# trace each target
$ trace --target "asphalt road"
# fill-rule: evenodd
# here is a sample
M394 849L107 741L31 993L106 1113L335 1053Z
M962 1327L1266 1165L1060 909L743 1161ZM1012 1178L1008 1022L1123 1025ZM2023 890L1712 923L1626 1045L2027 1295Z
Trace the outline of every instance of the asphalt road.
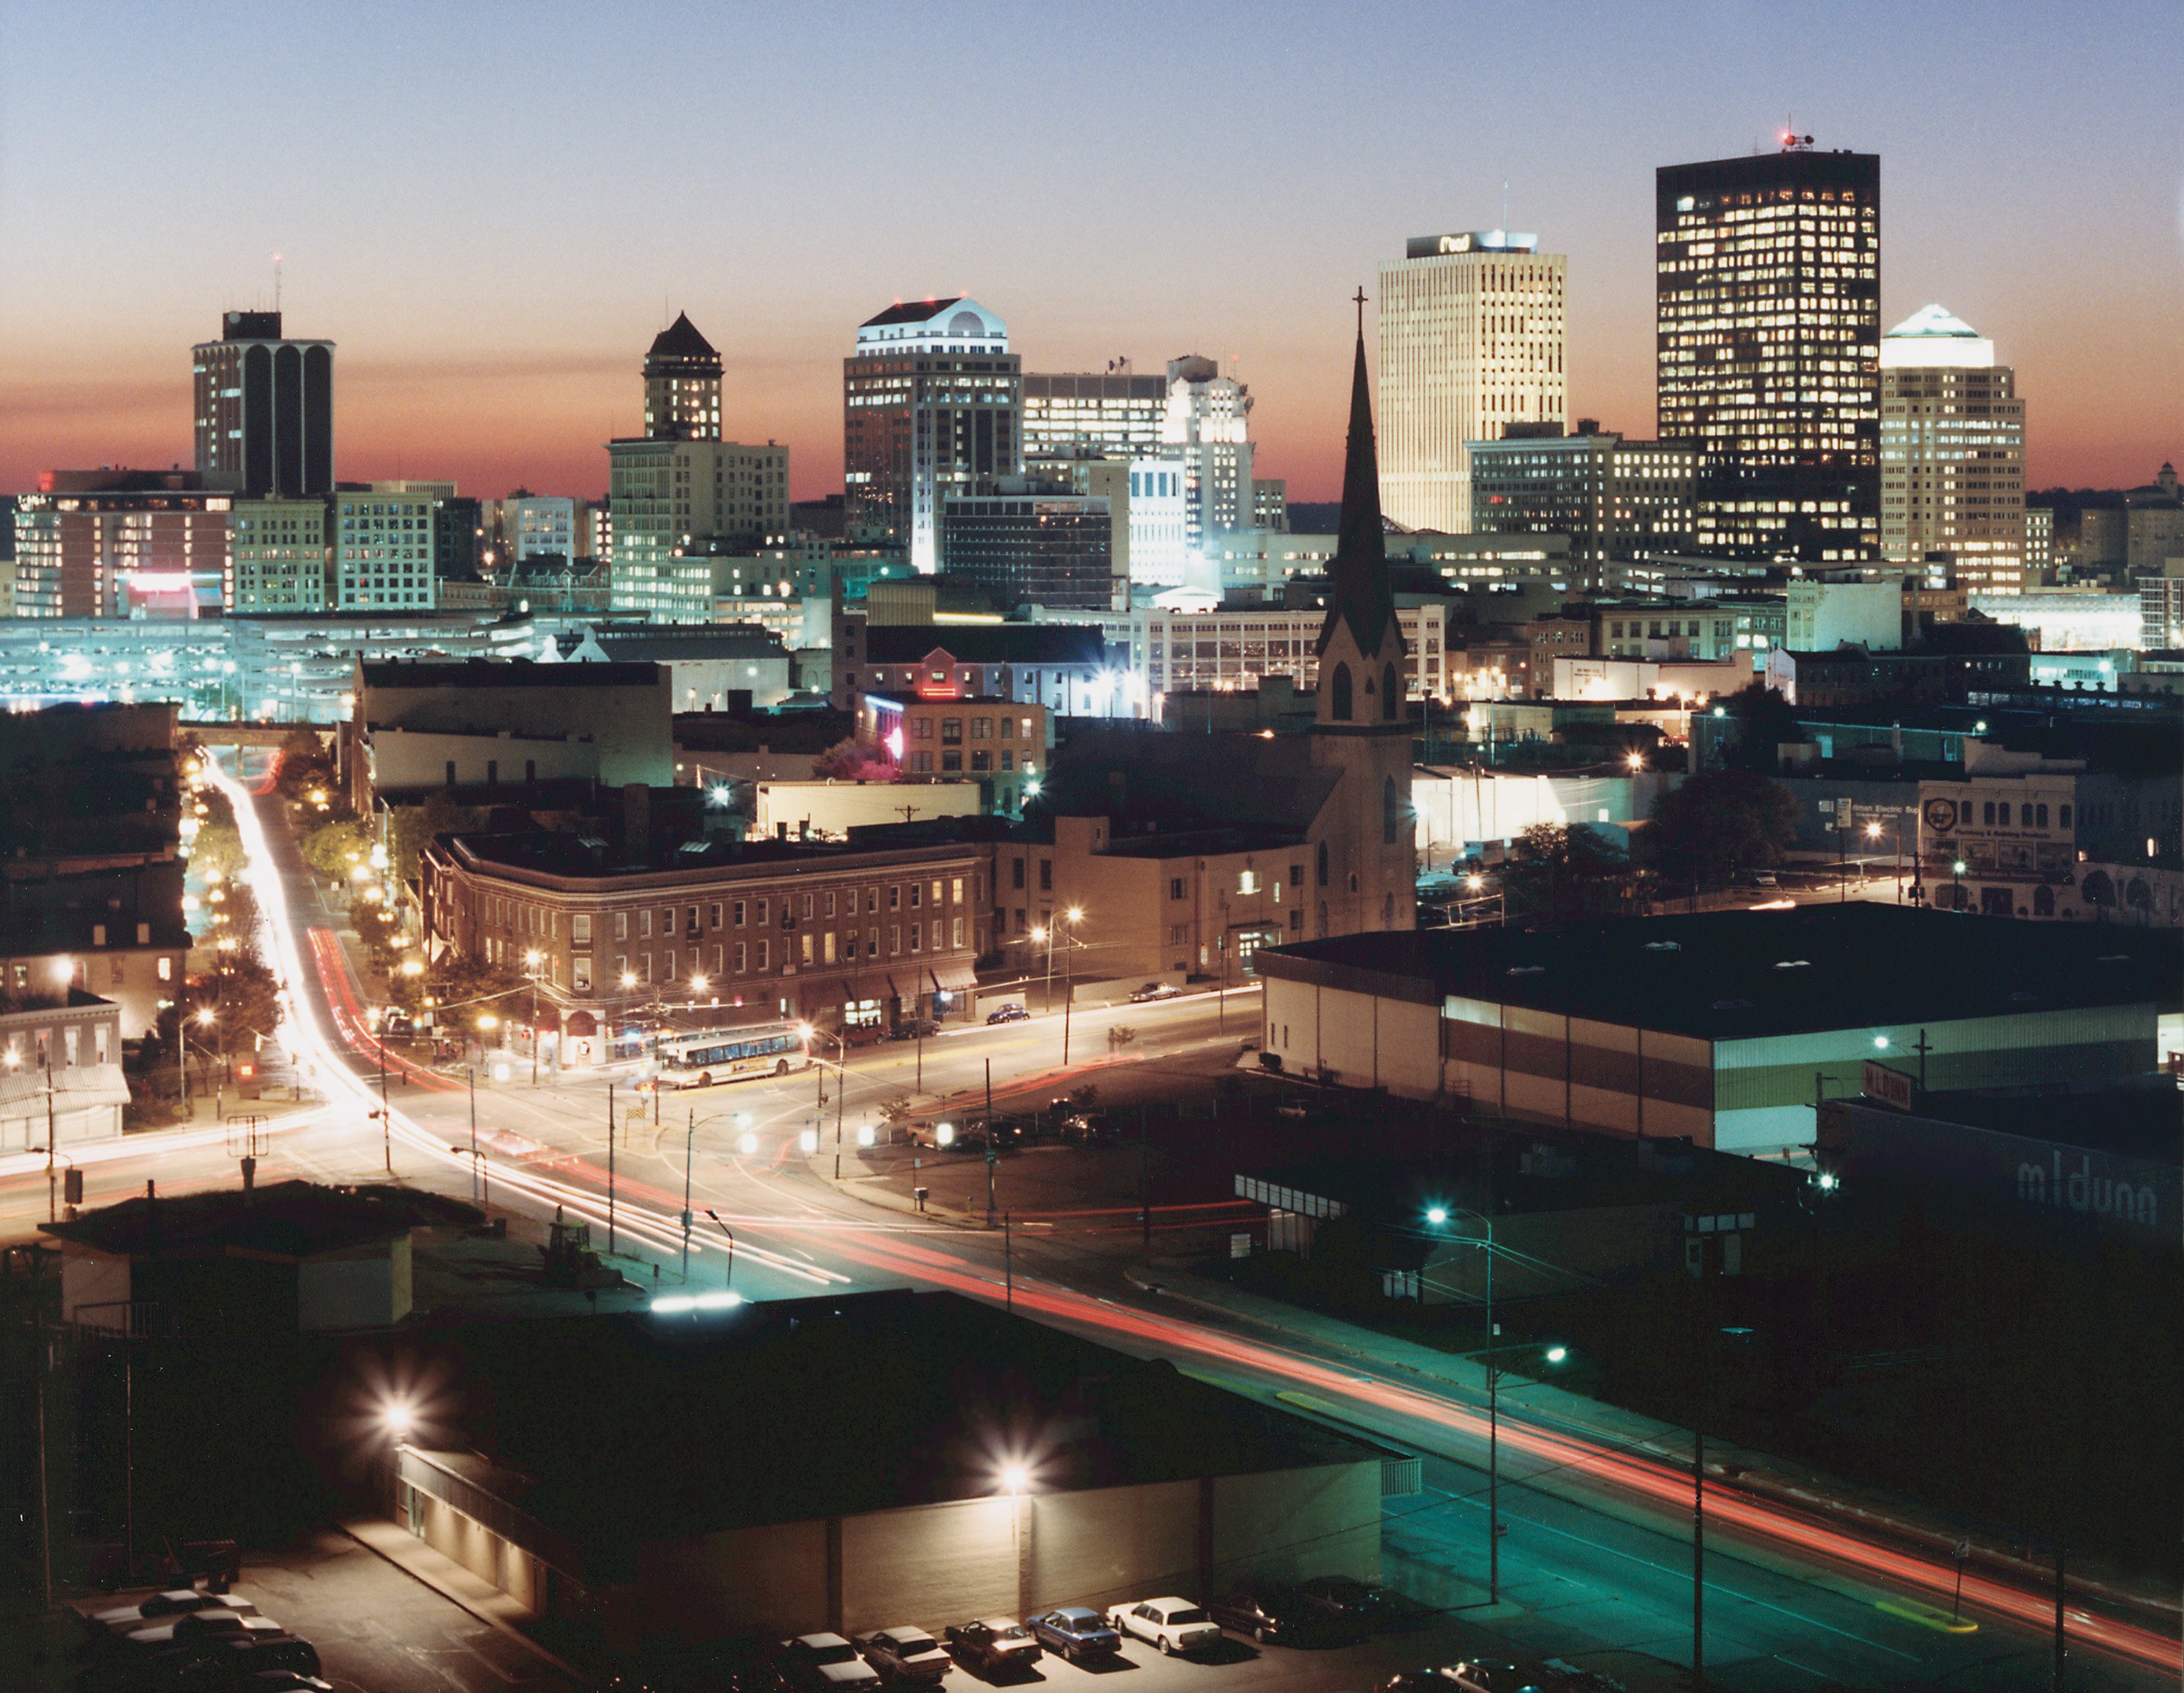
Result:
M1338 1339L1271 1338L1241 1322L1137 1292L1110 1260L1028 1230L1001 1240L863 1205L829 1183L837 1122L849 1164L859 1129L878 1128L883 1105L916 1086L916 1053L891 1046L851 1055L844 1093L833 1071L666 1096L665 1123L622 1114L627 1073L566 1078L532 1089L526 1065L475 1094L492 1200L539 1216L560 1205L591 1219L604 1244L608 1086L616 1088L614 1230L619 1250L678 1273L685 1186L704 1229L709 1210L735 1235L734 1285L753 1299L908 1283L1012 1300L1018 1309L1429 1456L1432 1491L1390 1506L1389 1545L1399 1560L1459 1590L1484 1587L1484 1421L1474 1395L1378 1368ZM1935 1622L1932 1568L1870 1554L1859 1542L1710 1499L1708 1668L1724 1687L2048 1686L2049 1658L2038 1596L1971 1583L1966 1595L1977 1633L1950 1634ZM1669 1460L1610 1454L1579 1432L1526 1423L1520 1400L1505 1404L1501 1446L1505 1605L1474 1620L1530 1652L1643 1649L1686 1663L1691 1655L1689 1486ZM293 931L275 938L298 989L299 1061L319 1072L332 1103L279 1128L259 1179L292 1171L326 1179L368 1179L386 1162L371 1087L342 1075L332 1037L349 984L321 979ZM1256 996L1117 1009L1072 1019L1071 1057L1106 1053L1105 1023L1122 1020L1139 1032L1129 1063L1213 1073L1234 1063ZM925 1044L924 1088L982 1094L989 1060L997 1094L1063 1092L1059 1017L952 1033ZM469 1090L425 1083L390 1089L392 1162L402 1179L465 1196L471 1190ZM92 1195L234 1178L224 1145L174 1141L126 1148L87 1171ZM2121 1651L2077 1644L2073 1686L2173 1687L2176 1672L2153 1668L2160 1642L2105 1629ZM18 1232L45 1203L42 1175L0 1164L0 1231ZM692 1280L707 1285L728 1271L727 1239L716 1229L692 1235ZM298 909L317 898L298 875L286 884ZM2074 1629L2106 1628L2099 1617L2079 1615Z

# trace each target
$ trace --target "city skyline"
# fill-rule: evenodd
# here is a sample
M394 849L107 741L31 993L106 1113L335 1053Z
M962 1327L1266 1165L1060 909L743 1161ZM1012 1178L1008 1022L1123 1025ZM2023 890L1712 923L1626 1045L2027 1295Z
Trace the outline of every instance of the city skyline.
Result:
M1840 6L1790 26L1756 7L1727 6L1673 27L1568 9L1527 21L1393 7L1360 18L1207 13L1162 29L1162 64L1206 67L1190 86L1283 89L1279 101L1200 101L1148 64L1126 12L1072 23L964 8L922 29L852 10L779 19L652 7L610 25L577 11L485 11L451 21L398 7L363 38L277 27L242 7L182 20L131 13L58 22L0 12L9 97L0 120L0 187L14 235L0 274L0 487L28 489L42 469L191 461L190 346L214 335L223 310L271 307L276 251L289 333L340 346L339 474L454 477L470 493L604 491L607 440L642 432L641 361L652 337L684 310L722 354L724 436L788 445L795 498L840 489L839 368L859 323L894 299L967 292L1005 316L1027 370L1099 370L1123 353L1144 372L1195 351L1251 384L1259 475L1288 478L1293 499L1332 498L1338 482L1344 301L1412 236L1510 223L1569 257L1569 415L1647 436L1653 413L1652 170L1770 147L1781 124L1882 159L1882 320L1942 298L1992 337L2034 406L2027 486L2135 484L2177 450L2174 394L2184 387L2184 273L2178 231L2179 123L2141 46L2154 8L2006 8L1968 30L1961 14ZM717 92L683 120L687 156L624 119L666 54ZM889 80L937 74L967 41L990 88L977 110L889 102ZM245 43L259 88L248 103L195 100ZM162 173L191 158L237 192L162 195ZM872 148L871 125L899 112L902 145Z

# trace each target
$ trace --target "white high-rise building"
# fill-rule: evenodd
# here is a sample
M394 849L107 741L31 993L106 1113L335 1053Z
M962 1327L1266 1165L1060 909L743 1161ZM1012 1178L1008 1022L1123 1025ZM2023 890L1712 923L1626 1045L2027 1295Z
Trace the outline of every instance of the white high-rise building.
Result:
M1184 466L1186 552L1201 559L1210 556L1213 538L1251 527L1253 510L1252 448L1248 432L1252 399L1245 385L1220 375L1217 361L1195 354L1168 361L1167 408L1161 431L1162 457L1180 459Z
M2013 369L1996 364L1993 342L1937 304L1928 304L1880 339L1880 526L1883 557L1892 565L1918 566L1935 586L1953 585L1976 593L2020 593L2025 584L2026 524L2024 495L2024 402L2015 395Z
M1405 527L1461 533L1473 531L1468 441L1502 439L1508 423L1559 421L1568 415L1565 366L1565 258L1536 252L1536 235L1496 230L1409 238L1403 260L1383 262L1379 270L1377 411L1382 507L1387 519Z

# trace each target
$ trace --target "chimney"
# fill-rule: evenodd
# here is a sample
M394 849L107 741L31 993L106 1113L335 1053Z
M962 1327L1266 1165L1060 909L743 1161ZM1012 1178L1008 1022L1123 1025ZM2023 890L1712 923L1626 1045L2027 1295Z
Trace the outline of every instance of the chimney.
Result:
M650 841L649 821L649 787L644 783L627 783L623 786L624 854L627 862L638 865L649 860Z

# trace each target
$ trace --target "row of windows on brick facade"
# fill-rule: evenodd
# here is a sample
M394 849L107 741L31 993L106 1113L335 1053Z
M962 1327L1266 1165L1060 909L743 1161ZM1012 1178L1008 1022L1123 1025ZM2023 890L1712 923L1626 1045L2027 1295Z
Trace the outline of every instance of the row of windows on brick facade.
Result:
M694 935L705 931L813 921L879 911L883 899L889 912L964 904L967 878L957 876L904 883L684 905L671 904L601 914L571 912L570 938L574 944L588 945L594 938L595 916L602 932L610 927L613 939ZM472 915L481 927L550 938L560 936L558 909L488 894L476 897ZM983 899L983 877L967 877L972 902Z
M605 985L619 986L626 975L639 984L677 983L683 975L710 977L714 981L777 972L785 974L907 955L916 956L964 949L967 926L965 917L960 916L887 926L884 954L880 927L784 934L753 940L693 944L688 949L613 955L613 970L603 978ZM571 988L587 993L594 987L594 961L589 954L576 954L571 959ZM515 944L488 937L482 948L488 961L513 965L521 961ZM549 961L548 979L560 983L559 956Z

